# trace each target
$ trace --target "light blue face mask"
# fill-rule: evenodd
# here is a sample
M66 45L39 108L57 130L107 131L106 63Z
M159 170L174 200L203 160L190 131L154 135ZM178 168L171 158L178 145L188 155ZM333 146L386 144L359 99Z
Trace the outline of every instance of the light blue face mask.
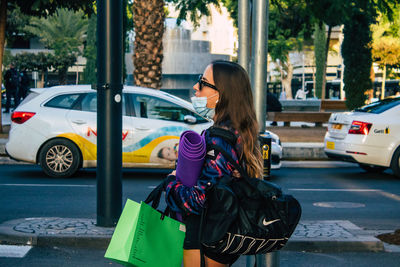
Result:
M215 109L213 108L208 108L207 105L207 97L197 97L195 96L191 98L191 101L196 112L200 114L200 115L208 118L213 119L213 118L215 114Z

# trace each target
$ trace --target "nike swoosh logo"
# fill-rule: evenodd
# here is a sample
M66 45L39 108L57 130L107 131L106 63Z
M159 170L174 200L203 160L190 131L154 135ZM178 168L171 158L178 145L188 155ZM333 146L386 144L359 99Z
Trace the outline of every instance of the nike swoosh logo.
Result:
M266 219L264 218L262 223L263 223L264 226L267 226L275 222L280 221L280 219L276 219L271 221L266 221Z

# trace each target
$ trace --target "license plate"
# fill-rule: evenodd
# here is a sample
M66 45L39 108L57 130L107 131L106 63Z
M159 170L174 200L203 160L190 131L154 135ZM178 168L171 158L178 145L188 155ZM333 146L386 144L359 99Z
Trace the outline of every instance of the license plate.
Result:
M327 150L328 149L334 150L335 148L335 143L333 142L327 141L326 146Z
M342 124L332 124L332 129L341 130L342 128Z

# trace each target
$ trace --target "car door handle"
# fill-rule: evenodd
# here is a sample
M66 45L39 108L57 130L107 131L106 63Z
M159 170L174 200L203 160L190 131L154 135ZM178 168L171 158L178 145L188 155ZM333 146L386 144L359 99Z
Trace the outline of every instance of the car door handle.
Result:
M139 126L134 128L137 130L146 131L151 129L144 126Z
M86 124L86 121L80 120L73 120L72 122L79 125Z

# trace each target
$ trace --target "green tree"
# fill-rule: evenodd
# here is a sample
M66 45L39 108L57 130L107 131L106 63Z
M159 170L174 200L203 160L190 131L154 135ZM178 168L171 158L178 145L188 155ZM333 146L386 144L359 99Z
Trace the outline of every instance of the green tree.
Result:
M304 45L304 41L311 38L312 30L312 18L307 10L306 2L303 0L298 1L294 0L275 0L270 3L268 42L269 53L273 61L277 62L281 73L281 78L282 86L286 93L287 98L289 99L293 98L291 84L293 76L293 66L290 61L289 56L289 52L302 50Z
M217 8L219 8L219 2L228 2L223 0L166 0L166 2L174 3L179 11L178 20L178 25L181 20L186 20L188 15L191 22L192 21L195 26L199 26L199 21L202 16L210 16L211 13L208 5L213 4ZM236 1L236 8L237 6L237 0L234 0L230 2Z
M383 70L383 75L381 91L380 97L382 100L385 96L385 84L387 71L400 66L400 23L399 8L393 15L393 17L390 21L386 15L380 15L377 23L371 26L372 34L372 46L371 44L373 61L379 64L379 65Z
M320 29L322 26L325 34L325 23L328 27L328 32L325 41L324 55L323 59L316 58L316 63L319 63L316 67L316 72L321 75L322 81L319 85L319 89L316 82L316 92L321 91L320 99L325 99L326 87L326 72L328 56L330 45L331 34L333 26L341 25L345 21L346 15L346 9L345 4L346 0L320 0L316 1L312 0L306 0L307 5L310 13L318 22ZM319 55L320 51L316 52L316 56ZM318 46L323 44L320 44L317 42ZM323 49L315 47L315 49Z
M18 38L19 40L22 36L22 39L27 40L32 37L32 34L30 34L24 31L24 29L25 25L29 23L29 20L30 16L23 14L18 6L14 5L13 7L8 14L7 18L5 36L6 42L9 47L13 45Z
M84 81L87 84L96 84L97 82L97 75L96 77L97 69L96 70L97 62L97 48L96 44L97 24L97 16L92 15L89 19L88 25L86 45L85 46L84 52L84 56L86 59L86 65L83 73Z
M368 44L371 42L371 33L369 29L372 22L371 16L368 16L363 9L354 7L348 22L346 22L343 30L344 38L341 49L345 67L343 80L345 85L344 89L346 93L346 104L349 109L353 109L364 105L366 98L365 92L372 87L370 76L370 72L372 61L371 49Z
M58 73L59 77L59 84L66 84L68 68L74 65L78 56L81 52L79 48L83 43L87 29L87 20L81 10L76 12L65 9L58 9L57 13L47 18L40 18L32 17L29 25L25 27L25 30L39 37L44 44L50 49L54 49L53 61L52 65Z
M10 11L14 10L17 5L23 14L36 16L41 17L45 17L50 15L54 13L57 8L65 8L73 10L83 10L87 14L91 14L93 11L93 0L0 0L0 66L3 65L3 59L6 36L6 32L7 16ZM0 85L2 82L2 68L0 67ZM0 133L3 132L1 120L1 113L0 116ZM0 103L0 110L1 108L1 101Z
M346 104L349 109L353 109L364 105L366 98L366 92L372 88L371 75L372 58L371 47L372 38L371 29L371 25L375 22L378 15L378 11L388 16L392 20L394 9L400 1L396 0L391 1L385 0L350 0L345 2L346 13L343 32L344 38L341 49L342 51L343 61L345 66L343 79L345 85L344 89L346 93Z
M40 72L41 73L41 77L40 86L43 87L45 82L44 77L45 79L45 75L49 68L52 66L51 55L50 53L38 52L40 53L36 54L35 61L36 65L34 70L36 70Z
M293 67L289 59L289 52L302 49L304 40L310 38L312 33L312 18L307 9L306 0L271 0L269 10L269 30L268 43L269 53L274 61L278 63L281 74L283 87L286 92L288 98L292 98L291 82L293 75ZM227 9L236 26L238 25L237 19L238 9L238 0L207 0L203 1L183 0L170 0L169 2L175 2L180 11L178 19L185 19L187 15L196 25L202 15L208 16L210 13L207 5L213 4L218 8L221 1Z
M41 52L37 53L27 53L26 52L17 54L13 57L12 56L12 61L15 62L17 69L22 70L33 71L37 71L41 72L41 80L38 85L38 87L43 87L44 83L44 76L48 69L51 68L52 64L52 54L48 53Z

